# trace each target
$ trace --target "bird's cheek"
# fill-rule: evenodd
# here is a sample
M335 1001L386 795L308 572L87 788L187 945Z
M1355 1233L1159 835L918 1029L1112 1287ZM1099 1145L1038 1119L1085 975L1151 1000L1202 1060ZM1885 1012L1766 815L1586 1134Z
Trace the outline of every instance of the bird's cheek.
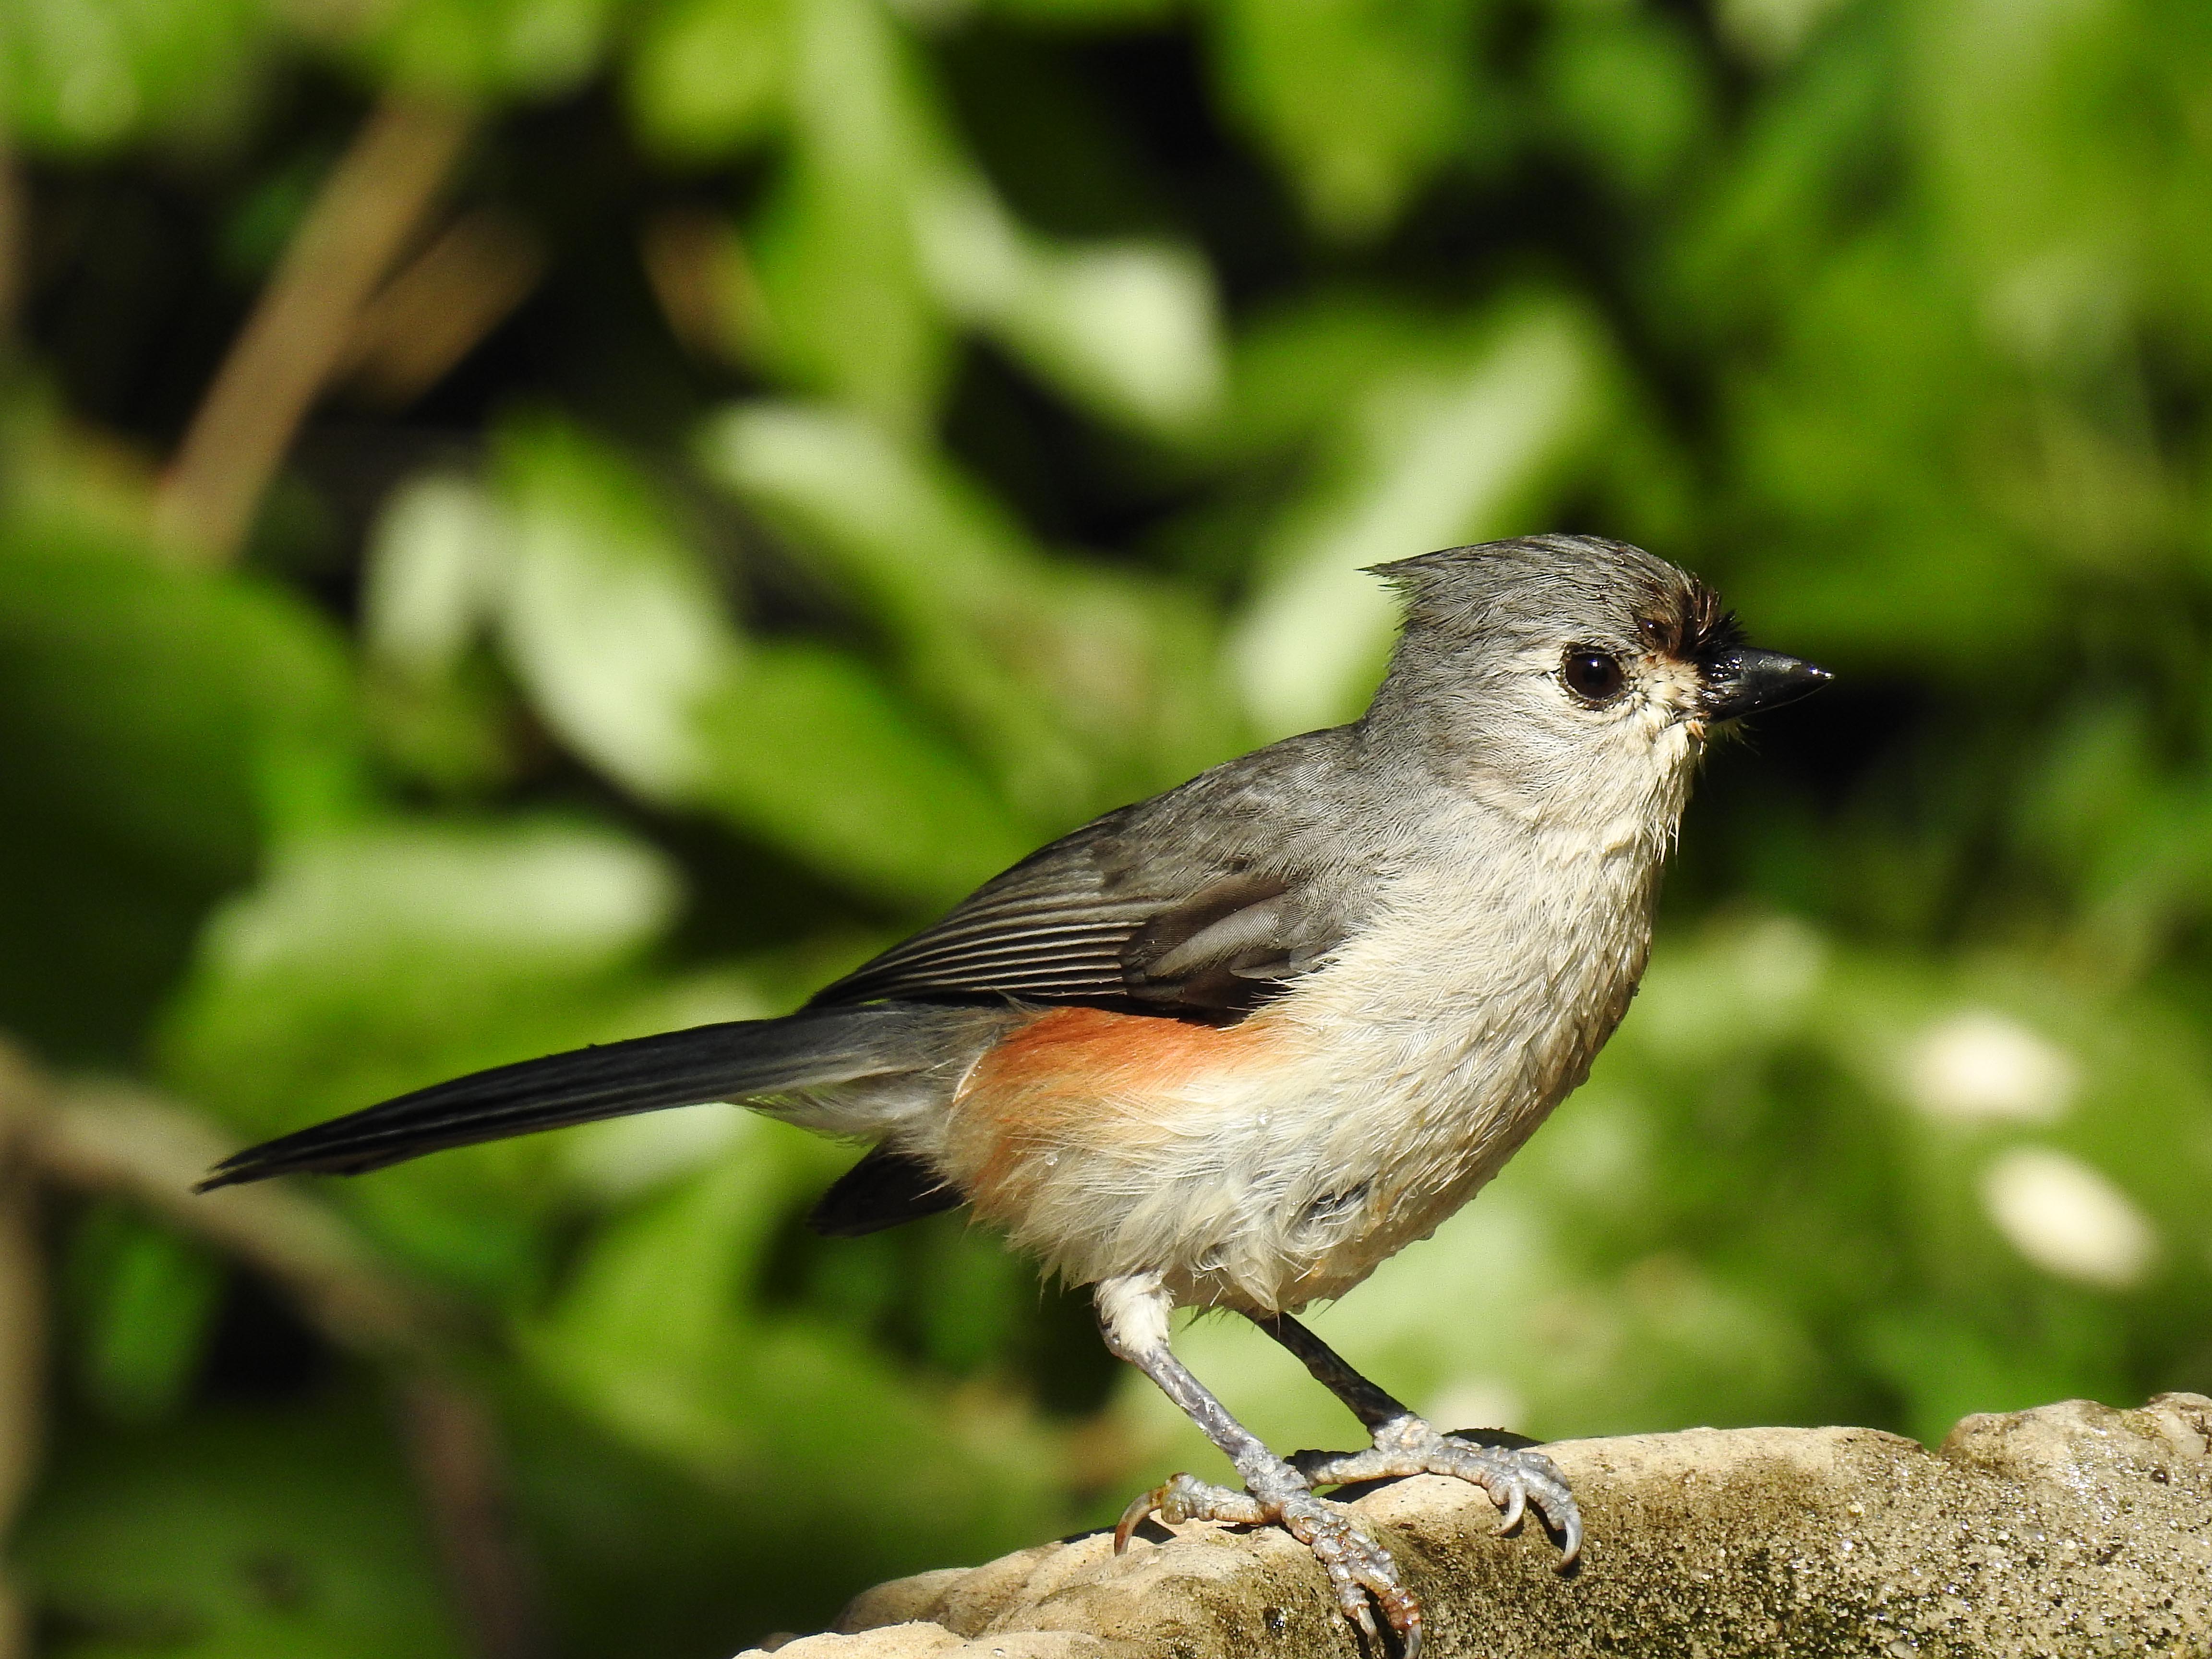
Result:
M1674 700L1662 693L1648 696L1638 708L1634 726L1638 734L1653 750L1662 750L1678 740L1687 712Z
M1702 676L1694 665L1670 658L1645 659L1644 677L1649 702L1663 711L1669 720L1677 720L1702 708L1705 694Z

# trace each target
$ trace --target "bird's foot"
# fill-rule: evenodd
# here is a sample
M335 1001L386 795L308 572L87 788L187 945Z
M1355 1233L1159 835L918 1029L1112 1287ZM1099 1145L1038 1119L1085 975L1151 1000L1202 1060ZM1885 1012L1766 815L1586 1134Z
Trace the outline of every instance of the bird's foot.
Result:
M1426 1474L1459 1478L1481 1487L1503 1514L1498 1531L1514 1531L1531 1506L1561 1541L1560 1571L1567 1571L1579 1557L1583 1531L1577 1502L1556 1464L1535 1448L1486 1446L1441 1432L1410 1413L1378 1426L1370 1449L1350 1453L1299 1451L1289 1460L1312 1486L1329 1486Z
M1373 1643L1379 1637L1372 1610L1378 1607L1400 1640L1402 1659L1419 1659L1423 1620L1418 1599L1404 1583L1389 1552L1353 1525L1342 1505L1292 1483L1286 1469L1282 1483L1263 1482L1264 1491L1232 1491L1181 1473L1131 1503L1115 1528L1115 1553L1124 1553L1134 1528L1152 1514L1169 1525L1196 1519L1251 1525L1279 1524L1310 1549L1323 1568L1344 1615Z

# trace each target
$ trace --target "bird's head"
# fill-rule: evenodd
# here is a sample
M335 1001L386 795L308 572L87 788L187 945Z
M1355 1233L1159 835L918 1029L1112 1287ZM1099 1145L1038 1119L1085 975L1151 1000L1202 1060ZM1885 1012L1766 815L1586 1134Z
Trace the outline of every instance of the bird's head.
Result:
M1367 725L1382 740L1412 742L1507 805L1553 821L1632 824L1670 834L1696 760L1715 728L1809 693L1832 676L1802 659L1750 646L1713 591L1680 568L1629 544L1583 536L1547 535L1448 550L1378 568L1406 597L1405 631Z

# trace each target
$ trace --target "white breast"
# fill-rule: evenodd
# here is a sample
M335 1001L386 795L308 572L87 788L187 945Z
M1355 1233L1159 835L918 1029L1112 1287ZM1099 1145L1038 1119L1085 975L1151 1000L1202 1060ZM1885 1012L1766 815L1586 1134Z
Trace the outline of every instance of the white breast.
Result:
M1316 1195L1360 1190L1360 1204L1290 1205L1280 1216L1252 1218L1276 1244L1273 1296L1287 1307L1343 1293L1404 1244L1425 1237L1489 1180L1557 1104L1580 1083L1632 998L1648 954L1658 849L1634 844L1603 848L1586 837L1534 842L1480 872L1435 870L1396 889L1379 921L1284 1011L1318 1038L1301 1085L1302 1105L1261 1149Z

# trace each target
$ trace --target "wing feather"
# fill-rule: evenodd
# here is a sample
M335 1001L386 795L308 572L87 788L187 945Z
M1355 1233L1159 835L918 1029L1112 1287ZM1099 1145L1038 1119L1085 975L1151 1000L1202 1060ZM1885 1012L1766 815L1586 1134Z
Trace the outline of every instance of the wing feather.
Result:
M1220 1022L1242 1018L1328 956L1352 917L1340 871L1313 854L1329 838L1309 836L1310 793L1275 790L1231 765L1152 800L1107 815L1039 851L983 886L939 922L891 948L817 994L817 1005L837 1005L889 999L1012 999L1087 1005ZM1292 740L1311 750L1336 733Z

